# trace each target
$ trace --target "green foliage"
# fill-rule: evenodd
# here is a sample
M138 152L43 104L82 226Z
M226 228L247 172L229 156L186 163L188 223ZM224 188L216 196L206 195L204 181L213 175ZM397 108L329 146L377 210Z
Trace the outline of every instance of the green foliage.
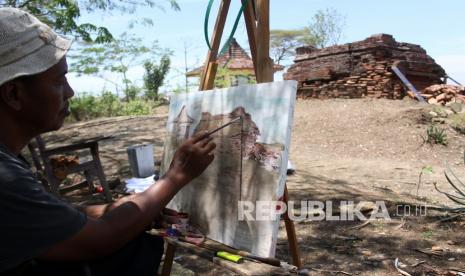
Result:
M153 108L159 105L159 103L154 101L148 101L138 98L128 101L122 101L115 95L108 91L104 92L98 97L85 93L80 96L74 97L70 100L71 121L83 121L103 117L109 117L129 115L146 115L151 114Z
M295 50L296 48L304 45L308 40L308 35L310 35L307 28L300 29L292 30L287 30L279 29L270 31L270 52L272 56L275 63L279 64L285 59L295 55Z
M433 171L433 170L432 166L428 165L423 167L422 166L421 173L432 173Z
M432 111L436 113L441 116L446 117L447 117L447 114L445 112L445 108L441 106L434 106L432 109Z
M92 117L93 117L96 112L94 110L96 106L95 103L96 99L92 95L88 95L84 93L82 96L78 97L73 97L70 101L70 106L71 118L76 121L79 121L88 120Z
M435 181L434 186L435 188L438 192L443 194L448 197L452 201L461 205L465 205L465 184L461 181L450 167L446 161L446 169L444 170L444 174L448 182L451 186L453 189L453 193L442 191L437 188L437 184ZM462 208L458 208L454 211L462 212L461 213L465 212L465 207L460 207Z
M225 67L218 67L214 82L214 87L221 88L229 87L230 86L229 77L230 70L229 70Z
M324 10L318 10L307 28L308 34L304 40L306 44L314 46L318 48L322 48L338 44L342 36L344 25L345 27L345 17L340 14L333 8L328 8Z
M78 24L77 22L81 14L80 5L79 1L67 0L50 0L46 1L32 0L5 0L0 2L0 6L7 6L20 8L25 10L38 17L43 22L47 24L57 31L66 34L71 34L85 41L107 42L112 40L112 34L104 27L98 27L89 23Z
M116 10L120 12L134 13L138 7L149 7L151 8L156 7L164 10L163 5L159 4L158 1L149 0L139 1L124 1L118 0L120 1L110 0L87 0L81 1L84 5L84 6L89 12L96 8L100 10L104 10L109 11ZM172 9L179 11L180 9L179 5L176 0L163 0L169 3Z
M423 232L422 231L421 235L423 239L430 239L434 236L434 232L431 230L427 230Z
M89 120L94 118L103 117L109 117L121 115L121 103L117 96L109 92L103 92L100 97L96 97L92 95L84 93L83 95L77 97L73 97L70 102L70 106L71 116L73 120L78 121L82 121Z
M447 146L447 135L445 131L445 129L435 126L437 125L431 124L427 129L426 138L422 137L425 143L434 144L440 144L446 146Z
M152 110L152 106L148 102L141 99L135 99L124 104L123 113L123 115L146 115L150 114Z
M80 17L82 8L88 12L105 11L109 12L117 10L122 13L134 13L138 7L153 7L164 8L159 4L159 0L130 1L110 0L0 0L0 7L15 7L23 9L38 17L42 21L50 26L57 31L66 34L70 34L87 42L105 43L112 41L113 37L107 28L96 26L90 23L78 23ZM179 6L176 0L164 0L170 3L171 7L175 10L180 10Z
M422 175L425 173L433 173L433 169L432 166L428 165L424 166L423 166L419 174L419 178L416 191L416 195L417 197L419 193L419 189L422 181Z
M94 116L97 117L103 117L101 116L108 117L116 116L120 115L121 105L121 103L118 97L112 93L108 91L106 91L102 93L101 97L96 100L94 109L96 111Z
M298 29L292 29L286 30L284 29L270 30L270 51L275 63L279 64L284 60L295 55L295 49L305 45L317 48L322 48L337 44L340 40L342 36L345 23L345 17L341 15L334 9L329 8L325 10L318 10L312 19L308 26Z
M141 90L141 88L134 85L130 84L127 88L125 92L127 97L128 101L132 101L136 99L136 97L140 94Z
M148 59L152 59L162 53L167 56L169 52L161 49L158 45L157 41L153 41L151 46L147 46L142 43L142 39L129 34L123 33L120 37L105 45L98 45L88 44L78 49L75 53L70 55L75 62L71 63L70 69L79 75L94 75L112 83L115 87L117 92L122 90L127 101L134 99L139 92L134 86L127 74L130 68L143 64ZM121 77L121 83L116 83L110 80L105 77L107 72L119 74Z
M169 70L170 66L170 57L166 54L162 56L159 66L152 62L148 61L144 63L145 72L144 79L145 90L146 88L145 94L146 98L152 100L158 100L158 95L159 89L163 84L163 82Z
M458 114L453 114L448 117L451 127L452 127L457 131L460 133L465 134L465 113L456 113Z

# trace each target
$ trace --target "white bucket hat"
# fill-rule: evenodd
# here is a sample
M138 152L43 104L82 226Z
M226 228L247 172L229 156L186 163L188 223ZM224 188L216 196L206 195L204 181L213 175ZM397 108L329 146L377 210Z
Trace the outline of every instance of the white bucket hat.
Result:
M0 85L17 77L37 74L47 70L59 62L67 52L71 45L71 41L57 34L48 26L40 21L34 16L24 11L14 8L0 8Z

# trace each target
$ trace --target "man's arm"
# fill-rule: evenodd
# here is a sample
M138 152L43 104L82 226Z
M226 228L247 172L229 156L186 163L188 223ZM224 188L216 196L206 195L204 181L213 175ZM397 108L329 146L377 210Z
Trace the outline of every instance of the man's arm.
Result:
M100 257L115 251L144 231L172 198L181 188L203 172L213 160L214 156L211 153L216 145L211 142L212 138L203 133L186 141L175 153L169 169L163 178L142 193L134 195L128 200L121 203L98 218L89 217L85 226L74 236L49 248L42 253L40 258L47 260L80 260Z
M92 218L96 219L100 218L106 213L120 206L125 203L133 200L136 196L137 195L127 195L118 199L114 202L105 204L100 204L84 206L75 206L75 208L86 214L88 218Z

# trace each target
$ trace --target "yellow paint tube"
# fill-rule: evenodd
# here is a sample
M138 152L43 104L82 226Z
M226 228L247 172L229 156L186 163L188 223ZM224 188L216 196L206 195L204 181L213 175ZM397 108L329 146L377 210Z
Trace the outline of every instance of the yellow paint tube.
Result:
M242 256L233 254L224 251L220 251L216 253L217 256L223 259L236 263L241 263L243 260Z

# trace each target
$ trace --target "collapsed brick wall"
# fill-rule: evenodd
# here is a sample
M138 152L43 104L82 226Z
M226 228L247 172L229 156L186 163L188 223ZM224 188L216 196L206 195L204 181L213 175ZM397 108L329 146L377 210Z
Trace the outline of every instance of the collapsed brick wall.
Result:
M308 46L298 48L295 62L284 75L284 80L298 80L298 96L304 98L358 98L365 97L399 99L406 95L406 90L399 79L391 70L391 66L395 64L413 85L419 90L434 84L438 84L443 82L441 78L445 77L445 71L426 52L421 46L413 44L397 42L390 34L378 34L361 41L319 49Z

